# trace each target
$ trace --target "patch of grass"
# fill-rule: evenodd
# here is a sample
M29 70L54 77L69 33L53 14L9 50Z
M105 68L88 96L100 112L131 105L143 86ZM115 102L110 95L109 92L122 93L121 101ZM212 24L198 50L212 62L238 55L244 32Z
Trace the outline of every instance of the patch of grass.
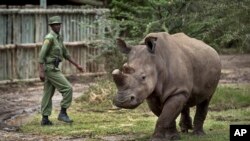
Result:
M107 109L111 109L113 108L112 99L116 92L116 88L114 83L109 80L107 80L102 78L98 80L97 79L97 83L89 88L83 95L75 100L77 104L78 103L82 103L77 106L83 107L87 107L86 106L94 111L103 111Z
M157 118L149 109L145 102L137 108L133 110L120 109L113 106L112 101L113 96L116 91L115 85L110 80L100 80L85 93L75 101L69 110L69 114L74 121L73 125L66 124L57 120L57 113L60 111L53 111L51 118L54 124L52 127L40 127L41 116L37 114L31 122L21 127L21 131L25 133L39 134L53 136L66 136L78 138L86 138L90 140L102 140L103 137L114 136L115 140L120 136L124 136L123 140L144 141L149 139L154 131L155 125ZM249 87L233 86L219 86L219 87L211 102L212 109L218 109L216 110L210 110L204 125L204 129L207 135L200 137L193 136L190 134L181 134L182 141L225 141L229 140L229 125L238 123L243 124L249 123L250 119L250 107L246 107L247 95L249 91ZM194 114L195 108L191 108L191 115L193 118ZM176 122L179 123L179 116ZM217 105L221 108L216 108ZM230 106L231 103L234 106Z
M40 127L40 121L41 119L39 114L29 123L21 127L22 132L27 132L36 134L53 135L58 135L79 137L96 138L101 136L114 135L130 135L136 134L145 135L149 134L153 131L156 118L152 113L146 112L142 112L139 110L132 110L118 109L108 110L101 112L91 111L93 110L86 105L85 110L79 110L78 106L83 108L79 103L74 103L70 109L69 115L71 116L74 121L72 125L63 123L64 122L57 121L57 115L53 114L50 119L53 121L54 125L50 127ZM140 109L141 109L146 107L144 103ZM58 110L53 112L58 114Z
M222 85L218 87L212 99L210 104L210 108L213 110L219 110L236 109L242 107L246 107L250 106L250 85Z

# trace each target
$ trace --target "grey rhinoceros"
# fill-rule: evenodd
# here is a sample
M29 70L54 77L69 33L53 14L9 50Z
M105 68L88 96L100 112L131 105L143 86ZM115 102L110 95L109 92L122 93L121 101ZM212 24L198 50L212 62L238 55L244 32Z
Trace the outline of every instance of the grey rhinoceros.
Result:
M171 35L164 32L160 32L158 33L151 33L147 35L139 45L133 46L129 46L121 39L117 39L117 45L122 52L128 54L128 60L120 70L116 69L112 72L113 78L118 90L117 94L112 101L118 107L129 109L135 108L145 100L146 100L151 110L158 118L153 135L150 140L153 141L162 141L180 139L180 136L177 130L175 120L181 112L181 116L179 124L182 132L188 132L189 129L193 129L193 134L198 135L204 135L203 124L207 114L209 103L215 91L219 81L221 73L221 63L218 53L213 48L201 41L187 36L183 33L179 33ZM196 106L196 110L193 123L193 127L189 111L191 106Z

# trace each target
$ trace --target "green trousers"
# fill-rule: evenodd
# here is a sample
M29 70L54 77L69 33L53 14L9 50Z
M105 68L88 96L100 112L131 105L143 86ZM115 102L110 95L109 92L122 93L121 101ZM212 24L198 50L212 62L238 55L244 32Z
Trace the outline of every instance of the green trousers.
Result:
M63 98L61 102L61 107L64 108L68 108L71 104L72 100L72 96L73 90L71 85L67 79L65 77L60 70L49 70L45 71L45 76L44 89L43 96L41 104L41 114L44 116L50 116L52 111L52 98L56 89L62 94Z

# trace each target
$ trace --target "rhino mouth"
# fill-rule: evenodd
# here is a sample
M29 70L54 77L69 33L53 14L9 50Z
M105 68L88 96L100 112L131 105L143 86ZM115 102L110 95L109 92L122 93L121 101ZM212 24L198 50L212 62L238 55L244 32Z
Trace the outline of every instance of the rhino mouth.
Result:
M114 97L113 102L113 104L118 107L128 109L133 109L140 105L141 103L136 97L135 95L131 94L127 96L124 96L124 94L119 94L119 93Z

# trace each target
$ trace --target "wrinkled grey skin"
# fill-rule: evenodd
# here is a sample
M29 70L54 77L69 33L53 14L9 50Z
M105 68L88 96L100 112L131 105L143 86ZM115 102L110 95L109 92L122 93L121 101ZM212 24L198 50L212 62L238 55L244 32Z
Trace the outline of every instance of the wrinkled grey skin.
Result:
M118 90L117 94L113 100L114 105L123 108L131 109L135 108L145 100L147 100L149 107L158 118L154 132L150 141L163 141L181 139L176 128L176 123L175 121L178 115L181 114L180 123L181 131L187 133L189 129L193 129L193 134L197 135L201 135L205 134L203 130L203 124L207 114L208 106L219 81L221 72L221 66L220 59L216 51L202 41L189 37L183 33L179 33L172 35L162 32L158 33L151 33L146 36L140 45L132 46L127 45L122 39L117 39L117 45L122 52L128 54L128 62L119 70L117 69L112 72L113 78ZM196 111L193 123L189 113L189 108L196 105Z

